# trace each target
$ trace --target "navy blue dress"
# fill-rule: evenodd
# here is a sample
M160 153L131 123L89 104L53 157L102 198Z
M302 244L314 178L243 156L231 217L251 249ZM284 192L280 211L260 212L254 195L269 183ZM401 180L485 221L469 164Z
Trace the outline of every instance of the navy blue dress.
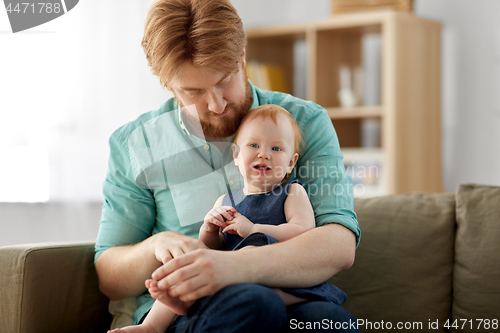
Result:
M266 193L249 195L245 196L242 189L227 194L223 199L222 205L235 207L236 211L247 218L254 223L274 225L279 225L283 223L287 223L284 211L284 204L288 194L290 185L294 183L302 184L299 181L296 180L283 183L272 191ZM317 286L306 288L282 288L283 291L301 298L313 301L325 301L334 303L340 305L344 303L346 299L346 294L339 288L325 282ZM263 233L258 232L243 238L236 234L225 233L225 244L223 250L232 251L242 248L249 245L258 246L266 245L278 242L276 239Z

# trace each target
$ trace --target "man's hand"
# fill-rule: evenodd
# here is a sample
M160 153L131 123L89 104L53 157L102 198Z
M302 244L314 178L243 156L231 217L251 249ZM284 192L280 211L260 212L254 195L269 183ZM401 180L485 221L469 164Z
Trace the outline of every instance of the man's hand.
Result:
M163 232L155 235L154 244L154 251L156 259L160 262L164 264L168 262L174 258L176 258L193 251L197 249L205 249L207 248L204 243L197 239L175 232Z
M235 257L236 252L211 250L209 249L198 249L180 257L172 260L157 269L152 276L154 280L158 281L157 285L159 290L168 291L169 297L178 297L183 302L193 301L202 297L212 295L223 288L236 283L244 282L246 273L244 272L246 264Z
M241 237L244 238L248 237L250 234L254 233L254 223L249 220L244 216L238 213L236 213L231 221L227 221L228 226L223 229L223 233L237 234Z
M168 231L156 234L137 244L128 246L120 246L112 247L103 252L96 262L96 268L99 278L99 286L101 291L109 298L113 300L140 295L145 291L144 281L150 278L152 273L161 265L192 251L199 249L204 249L207 247L201 241L175 232Z

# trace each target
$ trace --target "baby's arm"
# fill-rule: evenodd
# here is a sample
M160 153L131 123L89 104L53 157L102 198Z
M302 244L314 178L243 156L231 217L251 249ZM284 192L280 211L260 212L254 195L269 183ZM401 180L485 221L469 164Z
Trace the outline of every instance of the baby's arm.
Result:
M300 184L294 183L289 186L289 193L284 205L285 215L287 222L279 225L254 224L243 216L235 213L235 217L232 221L228 221L229 226L224 229L224 232L238 233L241 237L246 238L250 233L261 232L273 237L280 241L288 240L302 233L315 227L314 212L305 190Z
M199 234L199 239L208 247L212 249L221 249L224 244L224 236L220 231L220 227L224 228L228 224L225 222L232 220L234 215L236 211L233 207L227 206L222 206L223 199L224 195L221 195L215 203L213 208L207 214L204 219L204 222L200 229Z

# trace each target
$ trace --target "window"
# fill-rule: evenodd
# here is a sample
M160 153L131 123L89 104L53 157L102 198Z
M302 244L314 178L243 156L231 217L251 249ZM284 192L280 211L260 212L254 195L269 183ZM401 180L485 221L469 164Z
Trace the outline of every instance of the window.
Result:
M45 202L49 200L49 180L48 151L45 147L25 146L6 146L0 148L0 202Z

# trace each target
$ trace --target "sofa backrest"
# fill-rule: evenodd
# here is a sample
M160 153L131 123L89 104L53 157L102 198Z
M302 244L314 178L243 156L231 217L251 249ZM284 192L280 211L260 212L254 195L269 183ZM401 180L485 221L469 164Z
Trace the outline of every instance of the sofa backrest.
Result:
M357 319L364 322L359 329L364 332L377 331L390 328L382 325L391 325L393 330L399 325L407 325L400 328L418 331L427 330L429 325L437 320L443 324L450 316L452 303L452 284L455 228L455 193L444 193L442 194L407 194L355 200L354 204L361 230L361 241L356 253L356 259L352 268L339 273L329 281L344 290L348 296L344 306ZM436 332L445 332L442 326Z
M457 210L457 230L455 246L455 262L453 276L453 290L452 323L458 324L450 331L455 332L489 332L499 329L500 313L500 187L492 186L468 185L461 185L458 190L456 198Z

